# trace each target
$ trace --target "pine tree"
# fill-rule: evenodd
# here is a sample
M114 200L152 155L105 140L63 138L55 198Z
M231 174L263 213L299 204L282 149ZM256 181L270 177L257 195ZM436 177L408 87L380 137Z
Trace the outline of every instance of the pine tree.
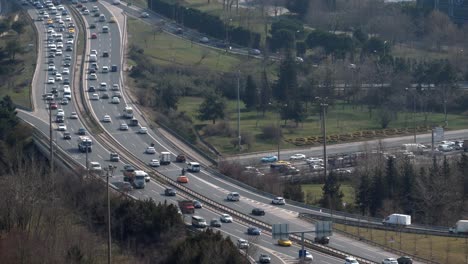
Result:
M366 173L365 173L361 175L360 180L360 185L359 183L358 191L356 197L356 203L361 211L362 215L366 214L369 208L371 196L371 182L368 174Z
M251 109L256 107L257 105L259 92L256 85L255 81L251 75L248 75L247 78L243 100L247 109Z
M372 181L371 188L371 198L370 202L369 211L372 216L375 216L378 210L382 207L383 201L386 198L384 197L385 187L381 169L377 169L375 172L375 175Z
M341 185L338 181L337 177L336 177L335 173L331 172L328 176L325 181L325 183L322 189L323 192L322 197L320 201L320 205L323 207L328 208L334 210L341 210L343 207L342 198L343 200L344 195L340 189Z
M465 153L464 152L461 156L460 160L458 162L458 166L459 174L461 179L460 183L462 184L463 188L463 196L466 200L468 197L468 155Z
M415 175L415 171L408 158L407 157L404 161L402 175L402 182L400 190L400 205L403 209L405 213L413 215L414 211L414 201L413 197L414 193Z
M398 177L397 175L398 173L396 167L396 162L395 158L391 157L388 157L386 167L386 173L385 177L387 188L388 188L386 193L385 194L385 198L387 198L394 199L396 194L395 191L397 187L397 181Z

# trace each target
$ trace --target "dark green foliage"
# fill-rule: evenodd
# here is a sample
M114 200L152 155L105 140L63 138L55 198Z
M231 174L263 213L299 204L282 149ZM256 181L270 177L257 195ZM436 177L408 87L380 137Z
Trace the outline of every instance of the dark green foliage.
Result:
M367 173L363 173L360 178L360 181L356 197L356 203L362 214L365 215L368 211L371 200L371 181L368 174Z
M386 189L385 197L391 199L395 198L397 187L398 189L398 184L397 182L399 177L398 174L396 166L396 159L392 157L388 157L387 159L386 170L385 179L387 188Z
M385 195L385 187L384 182L381 171L377 169L374 176L371 184L371 188L370 197L371 197L369 207L369 212L371 216L375 216L376 215L378 210L382 207L383 203L384 198L385 199L384 193Z
M465 153L463 153L460 159L457 164L458 166L459 173L463 187L463 195L465 199L468 198L468 155Z
M299 14L301 17L307 14L309 7L310 0L287 0L286 2L286 6L291 12Z
M335 173L331 172L325 180L325 184L322 188L323 192L322 197L319 202L322 208L323 207L328 208L334 210L339 210L343 209L343 204L342 200L344 196L344 195L340 189L341 185L338 181L337 177L336 177Z
M224 118L226 105L225 99L220 95L217 93L212 92L208 92L204 97L205 99L200 105L199 110L199 114L198 118L201 120L211 120L214 125L216 123L216 119Z
M247 109L252 109L256 107L259 100L259 91L255 82L255 81L251 75L248 75L247 78L245 88L244 95L242 99Z
M169 255L168 259L164 263L170 264L185 263L196 263L219 264L227 264L244 263L244 261L238 250L229 238L225 238L219 231L215 232L211 229L207 229L206 231L198 233L189 237L177 246L175 248Z
M13 22L11 26L12 27L10 28L19 34L20 34L24 33L24 27L26 26L26 22L22 20L18 20L18 21Z
M292 17L285 16L281 16L280 18L271 24L271 30L270 32L273 37L278 31L282 30L286 30L291 32L294 34L305 31L304 30L303 23L300 21Z
M17 116L16 108L10 96L5 96L0 102L0 139L2 140L6 140L15 126L18 124L19 120Z
M272 36L270 46L271 50L274 51L281 50L285 50L289 51L295 48L295 39L294 32L290 30L284 29L279 29L281 30L277 30Z
M300 202L304 202L304 194L302 191L301 186L302 185L289 182L288 182L284 184L283 195L283 196L285 199L289 199Z
M343 34L339 35L327 32L320 30L316 30L307 35L306 42L309 48L322 47L327 54L332 54L338 58L342 58L347 53L352 53L354 49L353 40L348 36Z
M300 57L304 56L306 53L307 46L305 42L301 41L297 41L296 44L296 55Z

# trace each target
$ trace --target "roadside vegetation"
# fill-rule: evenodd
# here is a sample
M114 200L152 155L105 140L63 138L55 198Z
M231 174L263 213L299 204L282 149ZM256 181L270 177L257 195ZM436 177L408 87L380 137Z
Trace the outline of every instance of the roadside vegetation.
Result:
M7 95L11 97L14 103L22 107L29 109L31 108L30 94L33 75L36 66L37 52L37 37L33 27L32 22L24 11L19 11L11 14L5 18L0 18L0 80L0 97Z

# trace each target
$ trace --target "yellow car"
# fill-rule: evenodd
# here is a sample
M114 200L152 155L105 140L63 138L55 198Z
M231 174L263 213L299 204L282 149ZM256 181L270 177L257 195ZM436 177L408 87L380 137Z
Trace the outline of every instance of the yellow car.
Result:
M75 29L73 28L69 28L68 31L70 33L75 33Z
M111 16L113 17L110 17L109 22L110 23L116 23L116 21L115 17Z
M288 247L292 246L292 242L288 239L279 239L278 241L278 245Z
M53 20L52 19L48 19L47 22L47 24L53 24Z

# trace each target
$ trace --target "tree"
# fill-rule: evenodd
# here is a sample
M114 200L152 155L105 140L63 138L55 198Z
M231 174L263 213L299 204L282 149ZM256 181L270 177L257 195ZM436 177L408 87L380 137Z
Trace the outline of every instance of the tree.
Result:
M304 194L302 191L301 186L302 185L289 182L286 182L284 186L283 195L285 199L289 199L300 202L304 202Z
M245 104L246 108L249 109L256 107L259 100L259 92L257 88L257 86L254 79L251 75L248 75L247 77L244 95L242 99Z
M376 169L375 174L372 181L371 188L371 197L369 209L371 216L375 216L378 210L382 207L384 199L385 199L384 195L386 186L385 187L382 175L382 171L380 169Z
M263 114L263 116L265 116L265 112L270 105L272 97L272 90L270 84L269 85L268 75L266 71L266 70L265 66L264 68L261 75L261 84L259 102L259 107Z
M319 202L322 207L328 208L334 210L340 210L343 208L343 204L342 200L344 196L344 195L340 189L341 185L338 181L337 177L336 177L335 173L331 172L326 179L325 182L324 186L322 188L322 197Z
M26 23L24 21L20 20L13 22L11 26L12 29L16 32L18 33L16 34L21 34L25 32L24 28L26 25Z
M180 93L179 89L170 84L168 84L168 85L159 89L156 89L156 97L158 101L158 105L163 109L165 110L172 109L177 109L177 104L179 99Z
M6 95L0 102L0 139L5 140L12 130L19 122L19 120L17 116L16 108L10 96Z
M361 211L361 214L365 215L369 208L371 197L371 181L368 174L367 173L363 173L362 175L361 173L360 181L356 197L356 203Z
M0 22L0 35L4 33L5 32L7 32L10 28L10 26L7 20L3 20L1 21Z
M293 32L289 30L283 29L277 31L273 34L272 35L270 48L274 51L281 50L285 50L285 52L290 53L295 47L295 37Z
M462 186L463 186L463 193L464 199L467 199L468 197L468 156L466 153L462 153L462 154L459 161L457 163Z
M225 111L226 103L223 97L217 93L212 92L208 92L205 96L204 100L200 106L199 107L199 113L198 118L203 121L207 120L211 120L214 125L216 123L216 119L223 118L224 118L225 114Z
M15 58L16 54L22 51L21 44L18 40L14 39L16 40L12 40L6 43L5 51L9 54L10 60L15 60Z
M397 188L397 180L398 178L396 164L396 159L392 157L388 157L386 167L385 179L387 188L386 198L394 199L395 197L396 192Z

